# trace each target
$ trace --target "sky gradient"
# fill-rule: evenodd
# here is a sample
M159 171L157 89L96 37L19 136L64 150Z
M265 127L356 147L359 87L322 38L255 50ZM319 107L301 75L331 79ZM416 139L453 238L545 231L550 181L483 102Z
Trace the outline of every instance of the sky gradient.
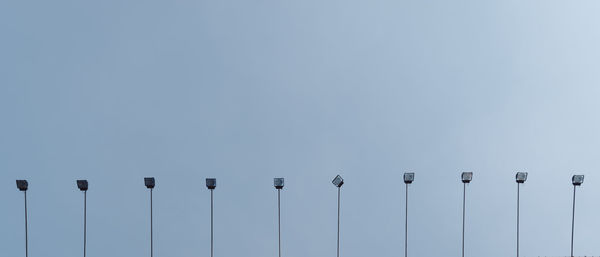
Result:
M149 195L143 184L143 176L154 176L155 257L209 256L209 192L204 185L205 177L216 177L219 183L215 193L215 257L261 257L277 255L277 200L272 178L285 177L286 186L282 193L283 257L330 257L336 254L336 190L330 181L338 173L346 180L342 193L341 257L402 256L404 235L404 172L416 172L409 199L409 257L461 256L461 171L474 171L474 179L467 189L466 256L507 257L515 254L516 171L529 171L529 179L521 189L521 256L568 256L570 250L572 174L586 174L586 182L578 189L575 255L599 255L600 144L599 1L473 1L322 0L124 1L0 1L0 205L0 250L3 256L24 256L23 195L16 188L15 179L29 179L30 256L82 257L82 193L76 189L75 179L88 179L88 256L149 256Z

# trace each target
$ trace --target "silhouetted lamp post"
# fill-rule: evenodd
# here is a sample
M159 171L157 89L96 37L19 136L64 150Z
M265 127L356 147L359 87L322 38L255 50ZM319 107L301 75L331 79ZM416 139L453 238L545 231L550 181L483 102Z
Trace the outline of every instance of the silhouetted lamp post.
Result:
M214 178L206 178L206 185L209 190L210 190L211 194L211 257L213 257L214 242L213 237L214 233L213 224L213 192L216 187L216 179Z
M145 177L144 180L145 185L149 190L150 188L150 235L151 257L153 257L153 194L153 189L155 186L155 181L154 177Z
M574 232L575 212L575 205L576 187L581 185L583 183L584 179L584 175L573 175L572 180L573 188L573 203L572 222L572 227L571 246L571 257L574 257L573 251L574 239Z
M344 183L344 182L343 178L339 175L338 175L333 179L332 183L338 188L338 215L337 238L337 257L341 256L340 255L340 208L340 203L341 187Z
M25 249L26 257L28 257L28 225L27 220L28 222L27 205L27 196L28 184L27 180L16 180L16 184L18 189L23 192L24 192L24 200L25 220Z
M471 172L463 172L461 175L461 179L463 183L463 205L462 234L462 257L464 257L465 249L464 251L465 241L465 212L466 192L466 184L470 183L474 174Z
M274 178L274 186L277 190L278 196L278 239L279 245L278 247L279 251L279 255L277 256L281 257L281 216L280 193L284 186L284 178Z
M527 179L528 172L519 172L517 174L516 172L517 192L517 222L516 239L517 253L517 257L519 257L519 235L520 215L520 184L523 184Z
M86 249L87 223L87 199L88 181L86 180L77 180L77 185L80 190L84 192L84 238L83 242L84 247L83 249L84 257L86 256Z
M406 187L405 200L405 257L407 257L407 250L408 222L408 185L412 183L414 180L414 173L404 173L404 176L403 176Z

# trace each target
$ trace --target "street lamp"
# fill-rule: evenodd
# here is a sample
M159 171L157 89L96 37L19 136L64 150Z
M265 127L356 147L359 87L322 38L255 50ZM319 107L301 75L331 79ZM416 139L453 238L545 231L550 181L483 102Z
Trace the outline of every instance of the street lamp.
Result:
M573 253L574 237L574 231L575 211L575 204L576 188L577 186L581 186L584 180L584 175L573 175L572 177L573 191L573 202L572 227L571 246L571 257L575 256L574 255Z
M86 242L87 230L86 232L87 224L87 199L88 181L86 180L77 180L77 185L80 190L84 192L84 243L84 257L86 256Z
M414 180L414 173L404 173L404 176L403 176L406 187L405 200L405 257L407 257L407 243L408 227L407 229L408 223L408 186L410 183L411 185Z
M16 180L16 184L18 189L23 192L24 192L24 200L25 220L25 243L26 257L28 256L28 225L27 220L28 222L27 207L27 196L28 184L27 180Z
M340 242L340 203L341 187L344 183L344 182L343 178L339 175L338 175L333 179L332 183L338 188L338 215L337 238L337 257L341 256L340 255L340 246L339 248Z
M465 252L464 248L465 242L465 212L466 192L466 184L470 183L474 174L471 172L463 172L461 175L461 179L463 183L463 210L462 237L462 257L464 257L464 252Z
M214 246L213 248L214 243L213 236L214 232L213 225L213 192L216 187L216 179L214 178L206 178L206 185L209 190L210 190L211 194L211 257L213 257L213 252Z
M278 232L279 252L279 257L281 257L281 220L280 195L280 191L283 189L284 185L284 178L274 178L274 186L277 190L278 196Z
M519 257L519 235L520 215L520 184L523 184L527 179L528 172L518 172L516 173L517 191L517 228L516 232L517 234L516 238L517 252L517 257Z
M153 257L153 197L152 192L153 194L153 189L155 186L155 181L154 177L145 177L144 180L145 185L149 190L150 188L150 218L151 224L150 229L150 233L151 241L150 239L151 251L151 257Z

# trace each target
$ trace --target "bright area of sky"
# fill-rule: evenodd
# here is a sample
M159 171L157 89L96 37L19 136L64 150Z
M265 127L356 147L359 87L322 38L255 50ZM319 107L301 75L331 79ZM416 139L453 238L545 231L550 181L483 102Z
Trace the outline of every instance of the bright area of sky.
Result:
M596 1L481 1L313 0L291 1L258 0L190 1L57 1L4 1L0 3L0 205L0 239L2 256L24 256L23 195L16 188L15 179L29 179L30 256L82 256L82 193L76 189L75 179L88 179L88 256L149 256L149 194L143 185L143 176L155 176L155 257L209 256L209 193L204 184L206 176L219 179L215 195L215 256L277 256L276 196L272 178L285 176L286 186L282 193L283 256L290 257L330 257L336 254L336 190L330 180L339 172L346 180L342 193L342 257L402 256L404 235L404 171L416 172L416 182L410 187L409 256L461 256L461 171L474 171L474 180L467 188L466 256L502 257L515 255L516 171L529 171L529 181L521 188L522 256L569 255L571 226L572 174L586 174L586 181L578 191L575 255L600 255L598 205L600 199L599 118L600 3Z

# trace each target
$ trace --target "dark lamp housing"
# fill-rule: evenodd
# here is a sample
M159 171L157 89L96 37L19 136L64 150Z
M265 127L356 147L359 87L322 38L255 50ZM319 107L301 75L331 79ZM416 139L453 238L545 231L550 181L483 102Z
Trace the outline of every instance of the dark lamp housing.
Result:
M282 189L284 186L284 178L274 178L274 185L276 189Z
M21 191L27 191L28 187L28 183L27 180L16 180L16 184L18 189Z
M206 178L206 184L207 188L212 190L216 188L216 179L214 178Z
M527 179L527 177L528 173L526 172L518 172L516 175L516 182L519 183L524 183Z
M77 180L77 184L78 188L82 191L87 191L88 189L88 181L86 180Z
M471 172L463 172L461 175L462 182L465 183L470 183L472 179L473 175L473 173Z
M332 182L335 186L339 188L340 187L344 184L343 178L339 175L337 175L333 180Z
M572 180L572 184L575 186L579 186L583 183L584 179L584 175L573 175Z
M150 189L154 188L155 186L155 181L154 177L145 177L144 180L145 186Z

